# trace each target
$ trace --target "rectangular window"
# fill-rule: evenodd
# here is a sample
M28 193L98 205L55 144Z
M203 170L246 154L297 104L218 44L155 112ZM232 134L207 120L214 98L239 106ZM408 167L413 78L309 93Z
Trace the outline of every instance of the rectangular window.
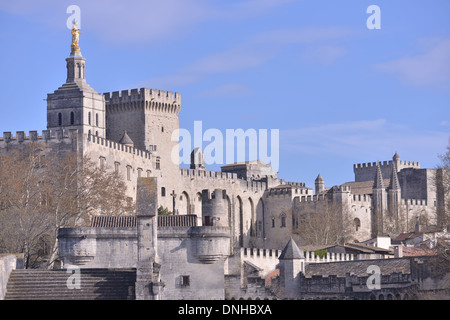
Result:
M188 275L184 275L180 276L180 283L181 287L189 287L190 285L190 276Z
M128 165L127 168L127 180L130 181L131 181L131 171L132 167Z
M286 227L286 216L281 216L281 224L280 226L281 228Z

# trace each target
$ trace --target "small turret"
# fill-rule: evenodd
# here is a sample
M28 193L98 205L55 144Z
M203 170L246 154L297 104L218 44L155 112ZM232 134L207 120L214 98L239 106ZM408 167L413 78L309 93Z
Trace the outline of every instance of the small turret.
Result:
M316 195L324 191L325 189L324 181L323 177L319 174L316 179L315 182L315 193Z
M396 162L400 160L400 157L397 152L396 152L393 157L394 162Z
M126 130L124 133L124 134L120 140L119 143L130 147L134 147L134 143L128 135Z
M221 189L216 189L211 194L209 190L202 190L202 214L203 226L212 226L229 227L228 210L228 204L226 198L226 191Z
M191 156L190 169L205 169L205 160L204 155L201 149L200 148L196 148L192 151Z
M283 286L288 297L296 297L299 289L300 273L304 273L305 263L305 259L303 251L299 249L292 236L283 250L279 257L280 274L280 278L282 286Z

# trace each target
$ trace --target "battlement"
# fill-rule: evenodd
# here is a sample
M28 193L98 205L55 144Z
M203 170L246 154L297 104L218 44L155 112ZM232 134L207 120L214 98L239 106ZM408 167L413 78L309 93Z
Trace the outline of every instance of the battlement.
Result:
M371 202L372 200L372 195L368 194L354 194L353 197L353 202Z
M116 109L121 110L125 108L124 110L128 110L133 107L138 108L145 107L146 110L167 112L172 113L179 113L181 106L181 94L177 92L167 91L155 89L141 88L142 89L137 89L117 91L110 93L103 93L107 106L108 112L114 112Z
M317 195L313 195L297 196L294 199L294 204L298 204L301 202L309 202L324 201L329 199L327 195L325 194L321 194Z
M427 200L423 199L401 199L401 205L416 206L425 207L429 204L427 204Z
M306 184L303 182L291 182L287 181L287 182L283 179L281 179L282 184L285 184L293 187L304 188L306 187Z
M263 192L267 187L267 183L258 181L257 182L250 180L239 180L240 182L241 188L244 189L244 192L249 191L257 193L258 192Z
M403 167L421 168L420 167L420 162L416 161L413 161L399 160L399 165ZM354 164L353 167L355 169L371 168L375 167L375 169L378 165L378 162L367 162L369 163L364 163ZM391 160L387 161L379 162L380 166L380 168L392 167L393 162L394 161Z
M332 192L336 193L339 192L351 192L351 187L347 185L348 186L344 185L339 185L341 186L333 186L332 188Z
M230 173L217 171L203 170L193 169L189 169L181 168L180 171L181 176L185 177L198 178L216 179L233 180L237 180L237 174L235 173Z
M355 182L370 181L374 179L376 175L378 164L380 168L381 173L384 178L389 178L392 174L394 167L397 172L403 169L410 168L416 169L420 169L420 163L416 161L404 161L399 159L398 155L394 156L393 160L380 162L374 162L354 164L353 169L355 176Z
M209 189L206 189L202 190L202 202L207 202L215 200L221 200L226 199L226 190L220 189L215 189L212 193Z
M335 262L346 261L350 261L354 260L354 254L334 253L328 252L323 255L317 255L312 251L305 251L304 253L305 259L305 263L316 263Z
M302 187L297 188L290 185L285 185L287 186L281 186L273 188L270 188L266 194L266 197L277 197L284 196L301 195L308 196L309 194L309 189Z
M278 262L278 258L280 255L282 250L274 249L269 249L251 248L247 248L243 247L245 248L240 248L241 252L241 257L246 258L254 258L254 257L271 259L272 258L276 259Z
M29 135L26 135L25 131L17 131L15 136L10 132L3 132L3 136L0 138L0 142L3 142L7 144L13 143L34 142L42 142L46 143L51 140L60 141L65 139L69 139L71 140L75 138L79 130L73 129L69 130L63 129L65 130L43 130L41 135L39 135L38 131L29 131Z
M84 135L87 137L87 141L92 143L116 150L136 155L142 157L146 159L151 159L151 152L139 149L122 144L103 138L90 134L86 134L88 135Z

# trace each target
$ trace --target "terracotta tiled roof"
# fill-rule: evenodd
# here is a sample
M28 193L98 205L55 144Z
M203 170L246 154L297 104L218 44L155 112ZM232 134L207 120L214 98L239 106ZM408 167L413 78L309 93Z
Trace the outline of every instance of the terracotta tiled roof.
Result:
M399 234L396 238L393 239L393 241L403 241L417 237L422 235L419 233L414 232L410 232L408 233L403 233Z
M280 275L280 270L277 268L265 276L265 285L266 287L270 287L271 286L271 282L272 278L276 277Z
M436 251L435 249L431 249L414 247L404 247L402 248L403 256L406 257L410 257L427 256L431 256L436 255Z

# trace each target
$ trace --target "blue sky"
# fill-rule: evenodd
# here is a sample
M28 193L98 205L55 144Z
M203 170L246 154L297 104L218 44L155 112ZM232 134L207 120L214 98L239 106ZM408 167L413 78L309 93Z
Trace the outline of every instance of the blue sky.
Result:
M46 96L65 82L65 59L70 53L71 34L66 25L68 5L76 4L81 8L81 30L80 45L83 56L87 58L86 81L100 93L144 87L181 92L180 127L192 130L194 121L203 121L203 129L280 129L279 177L287 180L305 182L310 188L319 173L323 176L327 187L353 180L352 164L388 160L397 152L403 160L420 161L422 167L434 167L439 161L437 155L444 152L450 135L450 2L446 0L420 1L386 0L246 0L84 1L52 1L0 0L0 92L3 100L0 106L0 131L46 130ZM366 11L370 5L378 5L381 10L381 30L368 30L366 22L370 15ZM220 166L210 166L215 171Z

